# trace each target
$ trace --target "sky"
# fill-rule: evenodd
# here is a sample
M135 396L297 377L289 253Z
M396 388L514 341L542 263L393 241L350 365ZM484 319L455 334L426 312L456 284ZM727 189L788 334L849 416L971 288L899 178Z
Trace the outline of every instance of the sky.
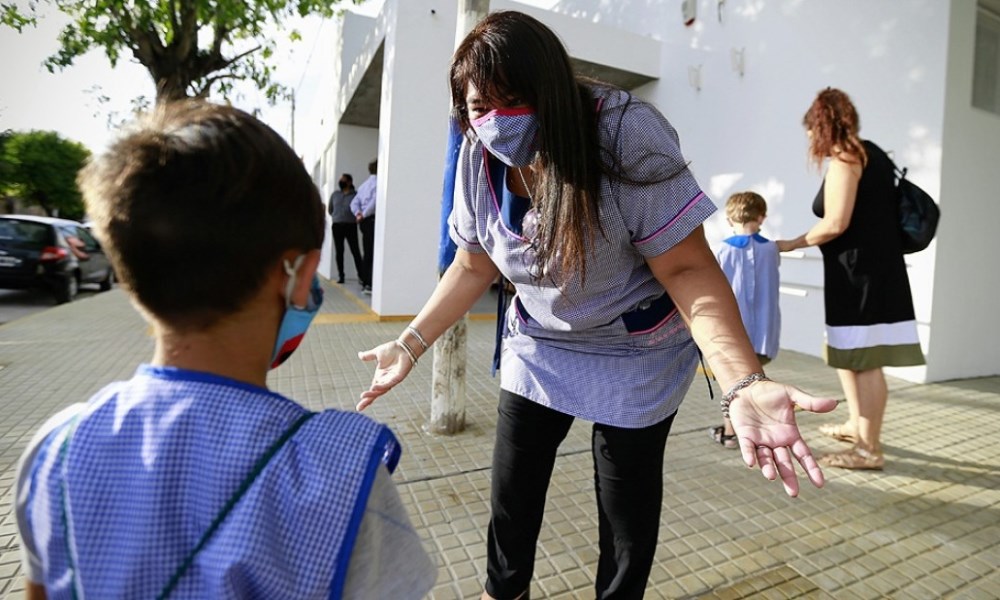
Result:
M101 51L92 51L61 71L50 73L41 63L58 49L57 35L67 21L64 15L41 3L48 12L35 28L27 27L22 34L5 27L0 27L0 94L0 131L53 130L68 138L82 143L93 152L99 152L114 138L114 129L108 125L109 118L118 124L130 114L132 100L143 95L151 101L155 96L155 89L147 70L129 57L123 57L113 70ZM286 86L295 87L314 44L320 21L317 17L288 23L301 32L303 39L295 43L279 44L276 54L277 74L275 79ZM233 105L248 111L259 110L258 116L288 139L292 105L285 100L272 107L256 90L248 88L238 97L233 99ZM371 2L358 12L369 12L382 2ZM274 35L277 40L287 39L287 32ZM103 103L98 99L103 96L109 99Z

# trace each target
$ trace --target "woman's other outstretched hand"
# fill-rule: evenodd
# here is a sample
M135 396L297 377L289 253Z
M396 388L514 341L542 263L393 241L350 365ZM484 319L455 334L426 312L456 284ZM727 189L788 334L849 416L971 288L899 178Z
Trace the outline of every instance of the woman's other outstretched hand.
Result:
M413 365L409 357L405 352L396 342L392 341L382 344L371 350L358 352L358 358L363 361L377 361L374 375L369 389L361 393L361 399L355 408L361 412L376 400L376 399L390 390L404 379L412 369Z
M792 456L796 459L805 471L808 478L816 487L822 487L824 483L823 473L801 435L796 423L794 409L796 405L805 410L820 413L831 412L838 403L833 399L815 397L795 387L772 381L761 381L741 390L730 406L730 418L738 438L743 459L748 467L760 466L762 474L771 481L780 475L787 495L794 497L798 495L799 487Z

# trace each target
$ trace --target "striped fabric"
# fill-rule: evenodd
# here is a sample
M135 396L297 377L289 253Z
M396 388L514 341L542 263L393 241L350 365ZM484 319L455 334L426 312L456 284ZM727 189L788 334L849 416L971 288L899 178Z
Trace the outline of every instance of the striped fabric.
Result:
M924 358L919 341L915 319L893 323L878 323L870 325L826 326L826 341L824 349L824 358L829 365L838 368L860 371L885 366L909 366L923 364Z
M621 318L623 314L649 304L665 293L644 260L667 251L697 228L716 209L685 165L675 130L655 108L620 91L599 89L601 147L613 148L631 179L665 181L639 186L602 178L600 216L604 236L596 238L584 285L577 274L560 291L546 279L535 285L529 271L534 255L529 242L517 227L504 223L505 181L493 181L497 160L485 152L481 143L465 141L459 160L460 190L451 217L452 239L468 252L487 253L503 274L514 284L521 307L514 303L507 314L507 332L501 355L502 388L565 413L613 426L638 428L655 424L675 412L695 372L697 352L691 336L676 311L664 316L657 327L630 333ZM526 222L534 214L529 210L521 215Z

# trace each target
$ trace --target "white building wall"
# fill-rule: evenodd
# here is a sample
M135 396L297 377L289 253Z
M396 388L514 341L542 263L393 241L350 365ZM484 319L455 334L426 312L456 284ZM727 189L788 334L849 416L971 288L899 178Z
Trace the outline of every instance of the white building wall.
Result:
M536 18L556 33L572 57L589 62L613 66L618 69L651 77L659 77L661 72L660 43L645 36L637 37L633 32L618 27L599 25L573 15L562 14L559 10L546 9L552 2L517 2L510 0L491 0L490 11L517 10Z
M636 92L657 104L679 131L682 147L698 180L721 208L729 194L746 188L760 192L769 202L769 215L763 234L773 238L793 237L807 230L816 220L810 208L822 175L807 163L807 141L800 121L818 91L828 85L846 90L857 105L862 121L862 136L873 140L909 167L912 179L939 198L949 6L939 0L803 2L799 0L774 0L723 4L720 18L717 0L699 0L696 23L685 28L678 3L650 3L626 0L611 4L594 0L567 0L553 4L554 9L664 40L661 78ZM815 355L821 354L823 329L822 262L817 248L784 256L782 267L782 347ZM935 247L907 260L923 347L929 350ZM717 243L729 234L722 212L705 226L710 242ZM892 374L918 381L926 377L922 368L892 370ZM744 72L741 77L734 65L742 54Z
M971 107L975 24L975 2L955 0L951 3L947 91L945 101L941 196L942 219L940 226L933 294L933 331L929 352L928 379L938 380L1000 373L1000 352L996 343L1000 338L1000 321L995 310L1000 293L1000 268L995 257L998 224L1000 220L1000 195L994 178L1000 161L1000 116Z
M416 315L437 284L438 231L450 101L447 82L447 66L454 47L457 3L453 0L388 0L382 11L386 24L378 157L379 167L372 307L375 312L384 316Z
M969 108L975 4L970 0L840 0L836 1L766 0L721 3L716 0L698 0L698 18L692 27L683 26L678 2L649 3L642 0L532 0L524 4L494 0L491 9L518 8L536 15L555 29L574 55L589 61L599 57L640 65L639 72L649 68L644 44L615 43L619 32L593 27L593 22L662 41L658 80L636 91L659 106L676 127L694 173L720 207L733 191L752 188L766 196L771 209L763 232L771 238L795 237L816 222L810 208L822 175L808 164L801 119L817 91L828 85L846 89L860 110L863 137L871 138L909 168L911 178L941 201L944 215L938 241L924 252L907 258L922 342L932 367L892 370L892 374L916 381L998 373L1000 361L991 346L1000 326L985 308L998 291L997 269L984 269L974 244L988 238L987 203L994 195L983 176L1000 151L997 117ZM387 1L377 19L386 39L381 126L379 203L389 211L377 226L377 245L385 251L376 260L374 309L381 315L409 315L419 309L434 283L436 236L413 234L426 226L436 231L447 104L446 72L453 42L455 1ZM782 267L783 348L819 355L823 326L822 266L818 249L786 255ZM705 225L710 241L716 243L728 234L721 213ZM971 202L978 210L956 207L961 202Z

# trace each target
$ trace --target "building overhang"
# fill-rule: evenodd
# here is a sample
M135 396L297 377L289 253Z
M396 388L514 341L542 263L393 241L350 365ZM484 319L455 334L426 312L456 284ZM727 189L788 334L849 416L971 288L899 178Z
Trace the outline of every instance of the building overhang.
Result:
M490 10L516 10L529 14L553 29L566 45L574 67L579 74L606 82L627 89L632 89L658 79L660 71L661 44L658 40L587 21L574 17L509 1L493 1ZM341 57L352 75L344 85L341 98L347 98L339 123L374 128L379 126L385 39L384 14L377 18L360 21L372 29L359 55ZM442 72L447 65L441 65Z

